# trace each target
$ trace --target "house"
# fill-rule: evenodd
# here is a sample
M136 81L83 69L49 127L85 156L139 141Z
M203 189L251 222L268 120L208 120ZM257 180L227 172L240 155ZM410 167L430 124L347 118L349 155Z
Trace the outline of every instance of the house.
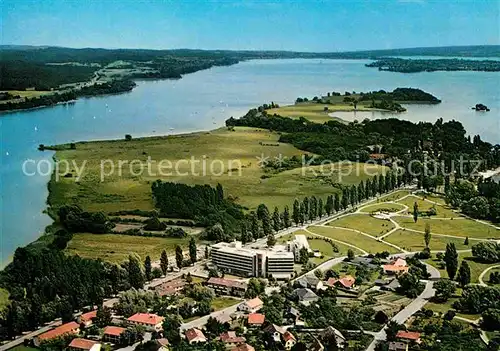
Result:
M85 327L87 327L91 325L92 324L92 320L96 317L97 310L94 310L80 315L77 320L80 325L82 325Z
M340 331L335 328L331 326L330 326L322 330L319 335L320 335L323 340L328 340L335 341L337 348L342 349L346 343L346 339Z
M394 292L400 288L400 284L398 280L396 279L394 279L390 281L390 283L383 286L381 286L381 290L391 291Z
M245 343L245 344L238 345L238 346L230 350L233 351L255 351L254 347Z
M81 338L76 338L71 341L71 342L68 347L70 350L77 351L83 351L81 350L90 351L100 351L101 347L101 345L98 341L89 340Z
M112 326L108 326L104 328L103 339L104 341L114 343L114 344L119 343L121 335L126 329L121 327Z
M187 284L186 280L182 279L175 279L170 281L157 285L152 288L159 296L165 296L174 295L180 293L184 288Z
M296 343L297 342L295 337L291 332L287 331L282 335L283 343L284 345L286 350L291 350L292 348Z
M323 284L321 280L315 276L311 275L306 275L302 277L295 281L294 286L298 288L309 288L317 291L323 287Z
M347 289L351 289L354 287L355 283L355 278L350 275L348 275L338 279L334 278L329 278L326 284L327 286L332 287L337 287Z
M286 312L285 314L285 318L286 318L289 320L293 321L294 324L296 324L300 317L300 313L299 310L291 306L290 306Z
M374 269L378 268L379 266L378 264L374 264L372 258L358 256L356 257L347 263L349 264L357 266L366 266L367 268ZM384 260L380 260L379 262L382 261Z
M221 334L220 333L219 340L222 341L226 346L226 348L233 348L240 344L245 343L246 339L246 338L241 336L237 336L235 331L228 331Z
M167 339L165 338L159 338L161 339L156 339L155 341L158 348L157 351L168 351L169 349L169 345L170 345Z
M258 297L255 298L250 300L245 301L238 306L238 309L249 313L254 313L261 309L263 306L263 301Z
M185 336L189 344L199 343L203 343L207 341L207 340L205 336L201 330L196 328L192 328L185 331Z
M408 272L409 268L405 260L401 258L397 258L396 260L389 264L382 265L382 267L384 271L384 273L388 274L397 275Z
M392 341L394 342L390 342L388 348L389 351L408 351L408 344L402 342Z
M319 299L317 295L311 290L307 288L299 288L294 290L294 294L298 299L300 303L307 305L318 300Z
M402 341L409 342L413 342L420 343L421 341L420 336L422 335L418 332L412 332L401 330L396 334L396 339L400 339Z
M79 324L75 322L69 322L37 336L34 339L34 345L39 347L42 342L56 338L60 337L67 334L78 334L80 331Z
M212 277L207 281L206 285L214 290L217 295L230 295L243 297L247 289L247 284L244 282L242 282L235 280L226 279L222 278Z
M269 334L274 340L275 342L279 342L281 340L281 336L285 333L285 329L275 324L271 324L265 328L264 331L265 332Z
M127 322L132 325L140 325L146 327L147 330L154 331L162 331L162 324L164 317L159 316L155 314L145 313L137 313L127 319Z
M258 313L253 313L249 314L247 319L247 323L249 327L261 326L264 324L265 320L265 315Z

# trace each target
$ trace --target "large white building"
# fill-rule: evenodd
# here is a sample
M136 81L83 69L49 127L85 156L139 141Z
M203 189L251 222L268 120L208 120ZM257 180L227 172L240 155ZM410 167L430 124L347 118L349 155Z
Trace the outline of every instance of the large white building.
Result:
M298 261L300 256L300 250L303 248L307 249L309 254L313 251L310 248L307 238L305 235L295 235L295 237L293 241L291 241L287 242L288 250L292 252L293 252L296 261Z
M236 241L231 243L226 243L222 242L214 245L211 248L212 263L225 272L246 277L267 277L271 276L277 279L287 279L292 277L294 266L294 256L293 252L288 252L285 246L276 246L270 250L251 249L243 248L241 242Z

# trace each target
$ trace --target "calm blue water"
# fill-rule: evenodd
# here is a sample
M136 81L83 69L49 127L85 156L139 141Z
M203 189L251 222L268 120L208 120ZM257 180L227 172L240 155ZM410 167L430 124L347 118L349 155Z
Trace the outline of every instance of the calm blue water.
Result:
M55 144L73 141L112 138L121 138L128 133L134 136L156 135L212 129L223 125L225 119L231 116L240 116L250 108L272 100L281 104L292 103L297 96L314 96L330 91L346 91L391 90L397 87L415 87L428 91L443 100L443 104L430 106L409 106L409 111L399 116L415 121L422 120L433 121L440 117L460 120L471 134L479 134L485 139L492 142L500 142L500 109L499 74L482 72L441 72L406 74L377 71L363 66L368 61L348 60L279 60L271 61L260 60L245 62L229 67L219 67L185 76L182 80L139 81L136 89L126 94L78 100L74 104L23 112L5 114L0 117L0 187L1 191L0 206L0 262L8 261L16 248L35 240L51 221L49 217L42 213L46 206L48 176L23 176L22 165L26 159L51 161L52 153L36 151L38 144ZM469 108L479 102L486 104L492 111L488 113L477 113Z

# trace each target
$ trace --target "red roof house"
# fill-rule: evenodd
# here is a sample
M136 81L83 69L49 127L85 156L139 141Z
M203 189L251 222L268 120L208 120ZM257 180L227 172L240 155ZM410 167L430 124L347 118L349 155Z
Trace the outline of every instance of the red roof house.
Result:
M420 338L421 334L418 332L412 332L401 330L396 334L396 338L401 339L407 341L412 341L418 343L420 343Z
M255 351L254 347L245 343L245 344L240 345L230 350L233 351Z
M248 315L248 319L247 322L249 326L261 326L265 321L265 316L264 314L256 313L252 313Z
M355 282L355 278L350 275L348 275L338 279L334 278L329 278L326 284L331 287L336 286L342 287L345 288L350 289L354 286Z
M69 348L76 350L98 350L100 349L100 345L97 341L89 340L81 338L74 338L69 345Z
M187 340L189 344L204 342L208 341L202 331L196 328L192 328L185 331L185 335Z
M132 316L127 319L127 320L130 324L141 325L154 330L158 331L162 329L162 323L164 319L164 317L159 316L155 314L143 313L137 313Z
M219 339L226 344L233 344L237 345L238 344L243 343L247 340L246 339L245 337L237 336L235 332L233 331L228 331L221 334L220 333Z
M92 318L93 320L96 316L97 310L95 310L85 313L84 313L78 317L78 321L86 326L88 326L92 324Z
M120 340L121 334L127 329L120 327L112 326L108 326L104 328L103 339L106 341L114 343L118 343Z
M44 333L35 337L34 342L35 346L39 346L41 342L59 337L66 334L77 334L79 331L79 324L75 322L69 322Z

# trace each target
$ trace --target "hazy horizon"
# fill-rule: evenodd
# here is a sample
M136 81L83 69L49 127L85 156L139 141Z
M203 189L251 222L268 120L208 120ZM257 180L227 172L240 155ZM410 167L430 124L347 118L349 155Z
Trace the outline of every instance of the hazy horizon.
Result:
M318 52L333 52L452 46L500 45L500 7L497 1L438 1L416 0L388 0L372 2L350 1L288 1L274 2L247 1L242 3L227 1L153 1L87 2L52 0L41 1L29 0L23 1L5 0L2 4L2 45L54 46L75 48L138 49L179 49L183 48L209 50L264 50Z

